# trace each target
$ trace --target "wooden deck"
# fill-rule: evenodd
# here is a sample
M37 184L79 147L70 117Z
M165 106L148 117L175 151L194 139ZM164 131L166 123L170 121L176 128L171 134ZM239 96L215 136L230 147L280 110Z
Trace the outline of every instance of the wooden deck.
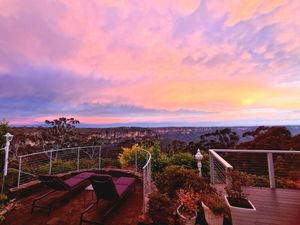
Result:
M249 198L257 209L256 225L300 225L300 190L282 189L258 188L250 187L244 189L245 193L249 194ZM215 187L220 191L225 186L219 186Z

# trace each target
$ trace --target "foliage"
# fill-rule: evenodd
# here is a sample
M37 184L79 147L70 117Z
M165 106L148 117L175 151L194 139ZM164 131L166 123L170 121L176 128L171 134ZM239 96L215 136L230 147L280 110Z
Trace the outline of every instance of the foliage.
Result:
M180 153L173 154L170 158L170 165L182 166L183 167L189 169L196 169L196 165L195 156L190 153L184 152L178 152Z
M161 150L160 143L156 141L155 142L147 143L142 144L141 147L142 148L150 152L151 156L151 163L152 171L155 172L161 171L169 164L169 160L167 156L165 154L161 153Z
M183 168L184 167L174 166L170 166L165 169L162 173L159 173L155 175L155 182L158 189L161 193L167 193L169 197L173 198L174 197L176 196L176 190L183 188L188 188L191 190L197 191L201 193L206 193L214 190L212 189L202 176L200 178L196 171Z
M122 167L132 166L135 165L135 155L137 156L138 168L140 171L142 168L142 167L146 162L146 152L142 150L142 148L137 144L136 144L131 147L125 148L123 148L123 152L119 154L119 161Z
M204 195L202 196L202 200L206 206L210 208L213 212L213 213L217 215L225 213L229 212L228 211L227 206L222 195L217 193L209 193L211 194Z
M69 118L61 117L62 118L55 119L51 121L47 120L44 120L46 124L51 126L50 128L46 130L43 134L43 138L46 139L45 141L52 143L52 147L55 148L73 147L77 143L78 135L76 128L76 125L80 123L79 121L73 118Z
M242 189L242 186L246 186L247 184L247 177L242 173L236 170L228 172L227 176L228 176L230 180L230 184L225 187L226 192L228 196L237 199L243 199L247 198L247 194L244 193Z
M182 206L184 208L188 211L197 211L200 199L200 193L198 192L193 191L184 189L179 189L177 192L178 197L178 201Z
M4 147L5 142L5 138L4 136L8 131L8 121L4 120L6 119L1 119L3 120L0 120L0 148Z
M200 136L200 140L198 144L199 144L200 148L205 149L215 149L219 148L220 149L224 149L229 148L227 149L233 148L235 147L239 140L239 137L237 133L233 131L229 128L225 128L221 130L216 130L215 132L209 133L204 134Z
M170 199L166 194L162 194L159 192L152 192L149 196L148 208L148 212L147 212L149 216L155 224L164 225L168 225L168 217L172 215L172 203Z
M4 147L5 142L5 138L4 136L8 131L8 123L5 119L1 119L3 120L0 120L0 149ZM5 157L5 151L1 150L0 151L0 169L2 172L4 165L4 160L3 160Z
M243 137L249 136L253 138L253 140L239 144L237 148L250 149L283 149L289 149L293 147L290 144L292 140L291 132L285 127L280 126L276 127L269 127L261 126L256 129L256 130L244 133Z
M104 167L112 167L121 168L121 165L118 159L108 158L102 158L101 161L101 165L102 169Z
M0 205L5 205L9 200L8 196L5 194L4 193L0 193Z

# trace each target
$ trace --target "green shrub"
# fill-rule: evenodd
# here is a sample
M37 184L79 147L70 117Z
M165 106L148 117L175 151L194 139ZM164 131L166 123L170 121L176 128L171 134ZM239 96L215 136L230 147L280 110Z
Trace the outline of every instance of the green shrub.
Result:
M86 158L81 158L80 161L80 169L98 168L99 166L99 159L97 158L92 159Z
M164 172L156 174L154 178L157 187L160 192L168 194L168 196L172 198L176 196L176 192L177 190L182 188L191 189L198 192L203 193L208 193L214 191L214 190L203 177L199 177L197 171L188 169L182 167L176 166L170 166L165 169Z
M162 225L169 225L169 218L172 214L172 203L170 199L166 194L162 194L159 192L154 192L149 195L148 210L147 214L152 220L155 224Z
M144 165L145 165L147 156L146 152L142 150L142 148L137 144L136 144L131 147L127 148L122 148L123 150L123 152L119 154L119 160L121 167L135 166L135 155L137 155L137 161L138 169L141 170Z
M195 156L190 153L186 152L180 152L175 154L170 157L170 164L173 165L177 166L181 166L188 169L196 169L197 167L195 159Z
M214 213L214 214L218 215L224 213L228 213L228 208L226 204L222 195L217 193L210 193L212 194L203 195L202 200L205 205L211 209Z
M121 166L121 165L119 161L120 160L109 158L102 158L101 161L101 167L104 168L102 167L107 167L111 166L113 167L120 168Z
M69 160L67 161L59 159L57 160L53 160L52 163L52 170L51 168L52 173L61 173L74 170L77 169L77 161L75 160Z

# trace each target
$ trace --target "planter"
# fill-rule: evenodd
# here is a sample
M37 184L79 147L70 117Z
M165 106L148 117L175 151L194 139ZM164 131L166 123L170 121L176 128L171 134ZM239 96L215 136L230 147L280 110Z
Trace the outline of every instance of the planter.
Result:
M180 205L177 209L177 213L179 217L179 221L180 225L195 225L196 221L197 213L198 212L194 211L194 215L192 217L185 215L187 213L184 213L182 209L182 205Z
M205 219L208 225L223 225L224 214L223 213L221 214L216 215L213 211L202 202L201 203L204 210L205 218Z
M252 208L244 208L232 206L229 202L227 198L229 197L227 196L225 196L225 201L228 206L230 209L232 224L235 225L253 225L255 224L256 210L256 209L252 203L248 200Z

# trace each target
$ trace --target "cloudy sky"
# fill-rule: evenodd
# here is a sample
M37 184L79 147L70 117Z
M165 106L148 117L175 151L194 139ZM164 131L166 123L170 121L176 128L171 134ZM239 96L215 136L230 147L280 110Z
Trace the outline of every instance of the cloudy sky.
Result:
M75 117L85 124L158 126L171 125L205 126L214 125L261 125L300 124L300 1L254 0L245 1L235 0L130 0L126 1L98 0L79 0L75 1L63 0L0 0L0 119L5 118L13 125L42 123L46 119L52 119L62 116Z

